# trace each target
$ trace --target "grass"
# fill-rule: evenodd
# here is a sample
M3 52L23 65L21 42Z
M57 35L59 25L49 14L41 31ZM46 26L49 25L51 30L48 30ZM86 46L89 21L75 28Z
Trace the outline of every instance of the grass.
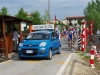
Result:
M90 57L91 56L88 56L84 55L84 59L88 59L89 61Z
M78 55L83 56L85 55L82 53Z
M85 55L85 53L79 53L79 54L83 59L84 60L89 63L90 59L90 56ZM94 64L97 70L100 70L100 65L97 58L95 56L94 60Z
M100 62L99 64L97 58L94 59L96 68L100 70Z

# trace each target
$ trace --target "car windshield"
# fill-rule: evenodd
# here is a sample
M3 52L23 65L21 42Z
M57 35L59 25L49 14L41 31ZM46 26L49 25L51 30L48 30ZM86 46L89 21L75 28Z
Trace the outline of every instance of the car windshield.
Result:
M31 33L24 39L29 40L48 40L50 36L50 33Z

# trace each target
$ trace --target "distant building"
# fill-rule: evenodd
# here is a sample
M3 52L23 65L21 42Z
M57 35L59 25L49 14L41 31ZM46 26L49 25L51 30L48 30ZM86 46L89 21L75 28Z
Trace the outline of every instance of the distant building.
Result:
M47 21L42 21L43 24L47 24Z
M49 22L55 24L55 20L57 24L60 22L57 18L56 20L54 19Z
M60 21L62 23L66 25L67 25L67 21L68 20L64 19Z
M56 24L60 23L64 23L63 24L72 26L73 25L80 25L78 24L80 20L80 24L84 19L85 21L85 16L72 16L70 17L66 17L66 19L64 19L60 20L56 19ZM55 24L55 19L52 19L50 22L51 24ZM43 21L44 25L45 24L49 23L47 21Z
M81 21L85 20L85 16L73 16L69 17L66 17L67 23L67 24L71 26L76 25L78 25L78 21L83 22Z

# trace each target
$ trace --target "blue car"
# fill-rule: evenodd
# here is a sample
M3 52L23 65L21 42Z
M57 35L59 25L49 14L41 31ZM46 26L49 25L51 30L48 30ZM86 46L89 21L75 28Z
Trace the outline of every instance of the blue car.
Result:
M19 43L18 49L18 53L19 59L28 58L45 58L49 60L53 59L52 58L52 55L57 54L55 53L61 54L61 45L60 41L58 37L58 34L54 31L38 31L34 32L31 32L28 36L27 35L21 43Z

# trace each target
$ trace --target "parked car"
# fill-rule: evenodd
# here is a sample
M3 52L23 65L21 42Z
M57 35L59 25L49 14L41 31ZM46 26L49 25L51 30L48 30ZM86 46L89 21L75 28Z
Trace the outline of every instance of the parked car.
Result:
M28 58L45 58L50 60L51 58L52 60L52 55L56 54L56 53L60 54L61 52L61 45L60 41L58 37L58 34L54 31L35 31L37 32L32 32L27 36L25 37L21 43L19 43L18 49L18 53L19 59Z

